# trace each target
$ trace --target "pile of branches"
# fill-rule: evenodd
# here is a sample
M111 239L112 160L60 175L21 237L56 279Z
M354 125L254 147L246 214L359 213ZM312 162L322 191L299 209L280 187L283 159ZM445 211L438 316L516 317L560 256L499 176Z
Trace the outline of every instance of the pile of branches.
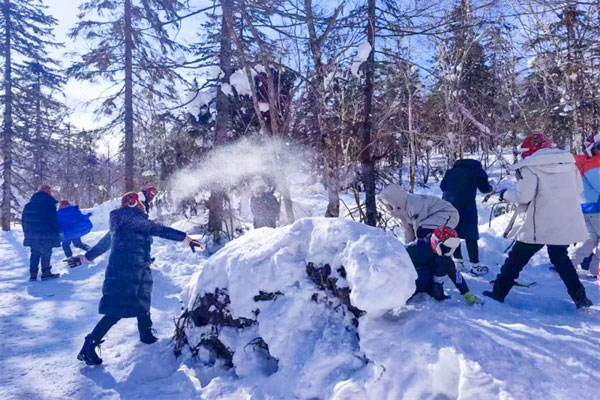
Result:
M318 288L335 297L339 301L339 305L331 301L327 295L324 296L319 293L314 293L311 298L316 302L326 302L337 312L342 312L345 316L348 311L353 315L352 322L356 328L358 325L358 318L365 314L365 311L359 309L351 304L350 299L350 287L338 287L338 278L332 276L332 270L329 264L322 264L316 265L309 261L306 266L306 272L309 277L315 284ZM344 267L340 266L337 270L341 278L346 279L346 272Z

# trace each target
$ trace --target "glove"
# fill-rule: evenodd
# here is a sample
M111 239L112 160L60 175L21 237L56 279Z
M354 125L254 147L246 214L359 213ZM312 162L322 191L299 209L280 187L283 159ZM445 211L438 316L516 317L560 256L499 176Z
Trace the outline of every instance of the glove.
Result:
M190 237L191 236L186 235L184 242L189 245L193 253L194 251L194 254L196 250L194 249L199 248L200 250L204 250L205 248L204 244L201 242L197 240Z
M476 304L480 304L482 303L480 299L469 291L462 295L466 301L468 305L472 306L472 305Z
M80 255L76 256L70 257L62 261L65 262L70 268L74 268L86 263L87 263L91 262L84 256L86 255Z
M498 192L499 199L500 201L504 201L504 195L507 190L508 189L503 189Z

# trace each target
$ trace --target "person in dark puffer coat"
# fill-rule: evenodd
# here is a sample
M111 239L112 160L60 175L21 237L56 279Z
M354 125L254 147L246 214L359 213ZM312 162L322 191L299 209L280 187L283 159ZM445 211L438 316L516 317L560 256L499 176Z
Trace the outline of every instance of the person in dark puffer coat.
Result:
M62 231L62 247L66 257L71 257L73 254L71 248L71 243L76 247L85 251L89 250L89 246L83 243L81 238L87 234L92 230L93 226L90 220L91 213L85 214L82 213L77 205L70 205L69 201L63 199L59 204L59 208L57 214L59 224Z
M40 262L42 271L42 280L56 278L60 274L52 274L50 262L53 248L60 246L60 237L61 233L57 217L57 212L56 207L57 201L52 195L51 188L47 185L43 185L32 197L29 203L25 205L22 215L22 223L24 235L24 246L31 248L30 265L30 280L36 281Z
M152 285L153 281L150 267L152 260L150 253L153 236L175 241L183 241L192 248L203 247L200 242L191 238L185 233L159 224L148 219L145 208L137 193L131 192L123 195L121 208L110 212L110 231L91 249L83 256L79 256L83 262L88 262L96 258L110 249L111 251L102 291L103 295L99 305L99 313L104 315L94 329L85 339L83 347L77 358L91 366L103 363L94 350L111 327L122 318L137 318L140 339L143 343L150 344L157 341L151 330L152 323L150 315Z
M268 227L275 228L280 214L280 205L273 193L267 190L266 183L261 180L256 180L255 185L254 192L251 199L251 210L253 214L253 224L255 229L263 227Z
M460 217L456 230L460 238L465 240L469 257L471 264L471 273L475 275L481 275L488 272L488 268L480 265L478 245L477 242L479 238L478 223L478 215L476 203L476 193L478 189L483 194L490 193L493 189L489 182L487 175L479 161L471 159L462 159L457 161L452 168L447 171L440 185L443 192L443 199L451 203L458 210ZM464 262L460 246L453 255L460 267L463 266Z

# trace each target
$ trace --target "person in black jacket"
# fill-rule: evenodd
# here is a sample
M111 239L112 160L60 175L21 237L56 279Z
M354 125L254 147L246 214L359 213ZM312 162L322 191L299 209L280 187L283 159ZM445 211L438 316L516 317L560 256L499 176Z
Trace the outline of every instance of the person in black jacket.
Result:
M477 242L479 238L478 225L478 213L475 199L477 190L483 193L490 193L493 189L488 180L488 177L479 161L470 159L462 159L457 161L452 168L447 171L440 185L443 192L443 199L451 203L458 211L460 216L460 220L456 229L460 238L465 239L471 267L470 272L475 275L483 275L488 272L488 268L484 266L480 265L478 245ZM457 263L462 267L464 262L461 250L459 245L454 254Z
M275 228L280 214L280 205L275 196L271 191L267 191L266 183L262 180L258 180L254 183L255 185L251 201L251 210L253 214L253 224L255 229L263 227L268 227Z
M22 215L22 223L24 235L24 246L31 248L30 263L30 281L36 281L40 262L42 271L42 280L51 279L60 276L51 272L51 266L50 262L53 248L60 246L61 242L60 238L61 232L57 217L57 212L56 207L57 201L52 195L51 188L47 185L43 185L32 197L29 203L25 205Z
M153 286L152 273L150 267L152 260L150 256L152 237L155 236L175 241L183 241L195 251L195 247L203 247L200 242L191 238L183 232L161 225L148 219L145 208L137 193L130 192L123 195L121 208L110 212L110 231L91 249L84 256L72 257L83 262L89 262L107 251L111 250L102 291L103 295L99 304L99 313L104 315L90 334L86 336L83 346L77 358L89 365L97 365L102 363L95 350L111 327L122 318L137 318L140 339L143 343L150 344L157 341L151 330L152 323L150 315L152 284Z

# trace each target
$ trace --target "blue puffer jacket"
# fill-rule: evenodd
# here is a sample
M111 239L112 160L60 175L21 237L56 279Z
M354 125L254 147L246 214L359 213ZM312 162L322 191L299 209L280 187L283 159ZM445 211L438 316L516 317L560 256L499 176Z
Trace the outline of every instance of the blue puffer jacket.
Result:
M456 230L460 238L474 240L479 239L477 206L475 198L477 190L483 193L488 193L493 190L489 183L487 175L479 161L468 159L463 159L457 161L451 169L447 171L440 185L443 192L443 199L449 202L458 210L460 217Z
M57 219L56 201L52 196L45 192L36 192L25 206L22 215L22 223L24 234L24 246L40 248L41 247L56 247L60 246L60 228Z
M124 318L142 316L150 311L153 280L150 267L152 236L156 236L175 241L184 241L186 233L159 224L149 220L147 215L138 209L125 207L110 212L110 231L103 239L85 254L87 259L92 260L110 249L111 252L102 291L103 295L99 305L99 313L118 318Z
M78 206L72 205L71 205L58 209L57 215L59 224L63 234L62 241L64 242L83 237L83 236L87 234L92 230L93 226L90 220L91 213L83 214L80 210Z

